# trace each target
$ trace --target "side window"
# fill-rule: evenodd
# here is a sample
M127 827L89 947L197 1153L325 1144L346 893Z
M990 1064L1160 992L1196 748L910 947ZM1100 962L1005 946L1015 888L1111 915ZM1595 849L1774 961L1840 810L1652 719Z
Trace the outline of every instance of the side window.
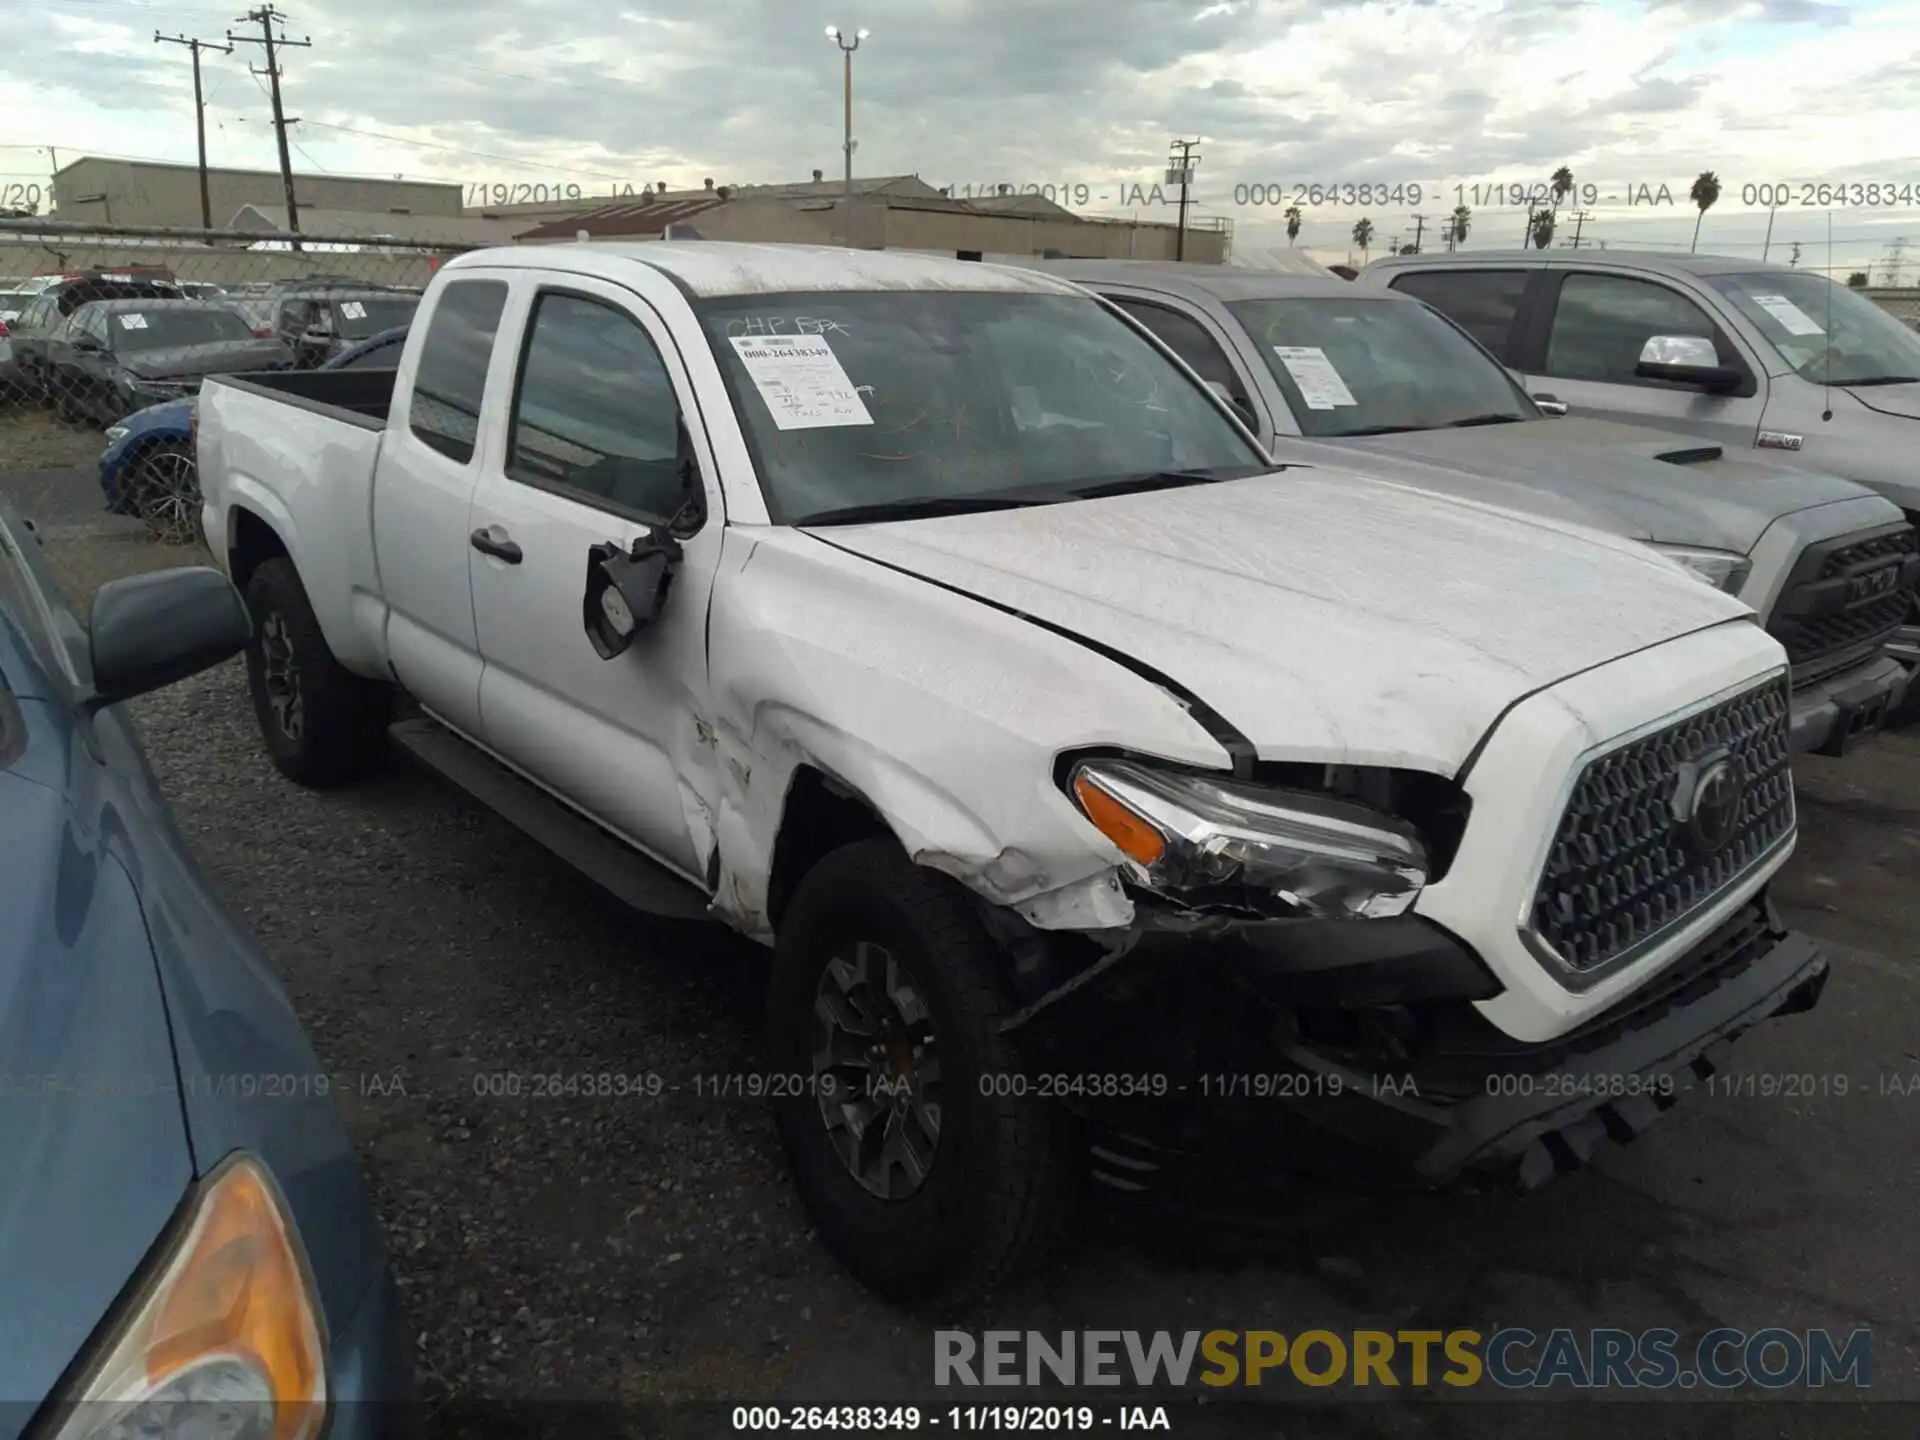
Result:
M471 460L475 449L489 361L507 294L506 283L496 279L451 282L442 290L433 310L416 367L408 421L413 434L434 450L463 464Z
M667 370L650 336L632 317L609 305L570 294L550 291L536 298L511 417L506 474L516 481L545 488L562 488L617 509L656 519L672 518L687 498L692 469L683 465L681 414Z
M1664 285L1631 277L1590 273L1572 273L1563 280L1548 342L1544 372L1553 377L1658 387L1666 383L1639 378L1635 371L1645 340L1657 335L1697 336L1714 341L1722 365L1742 364L1706 313L1689 298Z
M1115 304L1139 321L1183 360L1204 380L1221 384L1236 401L1245 403L1247 399L1245 386L1227 354L1202 324L1190 316L1165 306L1136 300L1111 297Z
M1530 274L1524 270L1417 270L1392 280L1390 288L1416 297L1455 321L1504 363L1508 358L1511 332Z

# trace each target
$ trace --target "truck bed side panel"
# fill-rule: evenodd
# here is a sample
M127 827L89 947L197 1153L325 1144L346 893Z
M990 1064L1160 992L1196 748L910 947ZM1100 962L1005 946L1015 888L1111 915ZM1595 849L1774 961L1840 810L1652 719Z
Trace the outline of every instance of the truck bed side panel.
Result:
M361 674L386 674L381 600L371 534L371 487L383 435L382 423L317 404L291 403L254 383L215 378L204 387L199 404L199 463L208 536L225 551L238 533L238 513L247 510L274 530L297 568L329 646L343 664Z

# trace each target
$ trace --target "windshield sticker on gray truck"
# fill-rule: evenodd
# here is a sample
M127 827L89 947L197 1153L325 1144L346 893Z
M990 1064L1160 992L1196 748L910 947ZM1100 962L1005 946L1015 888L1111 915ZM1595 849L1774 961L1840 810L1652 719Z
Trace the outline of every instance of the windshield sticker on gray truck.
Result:
M122 328L127 329L143 329L147 328L146 316L138 313L123 314L119 317Z
M1273 346L1273 350L1285 367L1299 389L1304 403L1309 409L1323 410L1356 405L1357 401L1321 348L1309 346Z
M732 336L730 340L778 427L781 431L874 424L857 390L822 335Z
M1753 303L1781 324L1790 334L1798 336L1820 335L1825 333L1822 326L1815 321L1784 295L1774 294L1752 295Z
M364 306L361 302L347 301L341 303L340 310L344 318L357 320L365 318L366 314Z
M728 320L726 333L728 337L794 334L804 335L851 334L846 325L828 318L801 316L776 316L741 317Z

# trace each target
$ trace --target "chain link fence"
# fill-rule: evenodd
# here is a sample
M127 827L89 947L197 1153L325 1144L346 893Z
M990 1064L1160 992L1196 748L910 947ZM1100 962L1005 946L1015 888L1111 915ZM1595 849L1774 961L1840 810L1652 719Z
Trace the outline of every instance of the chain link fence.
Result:
M198 492L191 427L193 400L207 375L397 362L397 348L371 343L404 330L434 269L465 247L301 234L100 226L15 218L0 225L0 473L98 468L103 505L109 512L140 517L160 538L183 543L198 537Z

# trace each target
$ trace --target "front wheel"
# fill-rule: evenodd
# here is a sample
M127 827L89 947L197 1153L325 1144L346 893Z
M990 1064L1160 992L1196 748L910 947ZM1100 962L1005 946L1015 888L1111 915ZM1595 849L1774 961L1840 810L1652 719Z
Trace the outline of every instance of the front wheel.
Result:
M892 840L867 840L834 851L805 875L781 924L769 990L768 1030L775 1075L792 1078L776 1103L777 1126L801 1197L828 1248L869 1288L891 1300L952 1302L974 1296L1046 1257L1064 1235L1076 1187L1076 1126L1061 1106L1008 1082L1021 1068L1000 1026L1011 1010L1002 956L956 882L912 864Z
M392 703L392 687L362 678L345 669L332 654L293 563L285 558L262 562L249 579L246 594L256 629L246 651L249 685L261 734L275 766L288 778L308 787L323 788L345 784L370 772L383 759Z
M163 440L150 444L129 463L126 481L129 504L158 540L181 546L202 540L201 501L195 453L185 441Z

